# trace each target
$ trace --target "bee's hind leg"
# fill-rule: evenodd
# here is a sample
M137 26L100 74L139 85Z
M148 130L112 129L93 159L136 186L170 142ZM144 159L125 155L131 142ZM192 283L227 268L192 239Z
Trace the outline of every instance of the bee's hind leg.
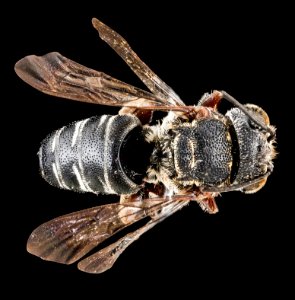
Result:
M223 97L223 93L219 91L216 90L211 93L205 93L199 101L198 104L198 106L210 107L214 109L215 110L217 110L218 105Z
M119 112L120 115L128 114L132 114L134 115L141 121L142 125L149 124L151 121L153 115L153 111L151 110L144 109L135 107L123 107Z

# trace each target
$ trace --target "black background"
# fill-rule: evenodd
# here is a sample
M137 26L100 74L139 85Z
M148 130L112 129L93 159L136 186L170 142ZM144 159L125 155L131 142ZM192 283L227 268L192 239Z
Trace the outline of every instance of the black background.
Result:
M288 288L286 272L292 265L290 242L295 235L290 233L292 192L288 180L293 178L288 173L291 150L288 141L292 137L290 104L294 96L286 73L292 69L289 28L286 8L273 6L263 8L242 6L226 8L211 5L192 7L184 4L170 5L163 9L148 2L135 6L125 2L118 7L114 2L108 5L83 3L69 5L66 10L50 2L41 3L37 6L30 5L18 6L9 11L10 18L2 27L6 42L1 46L5 52L3 74L9 82L1 87L4 91L2 115L5 133L4 164L9 164L5 174L8 180L3 188L3 208L4 233L2 262L7 268L6 281L22 288L23 296L32 298L65 295L69 297L79 295L101 297L134 297L182 294L200 298L203 293L235 296L282 293ZM19 59L29 54L41 55L55 50L77 62L139 87L144 86L109 46L99 39L97 32L92 27L90 19L95 16L125 37L132 47L147 64L189 104L196 104L201 95L214 89L224 89L243 103L252 102L262 107L268 112L271 122L277 127L278 153L274 170L265 187L258 194L246 195L237 192L227 193L217 198L220 213L213 216L204 214L194 202L147 233L123 253L112 269L102 275L91 275L80 272L75 265L66 266L44 261L27 253L25 248L27 239L32 230L42 223L60 215L110 201L118 201L116 197L97 196L63 191L49 186L39 175L37 153L41 141L48 133L71 122L95 115L118 113L116 108L93 105L50 97L35 90L23 82L14 74L13 65ZM10 288L11 295L19 290Z

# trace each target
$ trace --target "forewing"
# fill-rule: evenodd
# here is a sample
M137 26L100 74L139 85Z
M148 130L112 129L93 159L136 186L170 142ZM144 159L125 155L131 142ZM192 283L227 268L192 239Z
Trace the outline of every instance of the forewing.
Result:
M40 257L46 260L53 261L61 263L70 264L78 260L100 243L115 233L129 225L145 217L145 210L137 207L129 207L126 210L126 205L114 204L111 204L102 206L90 208L62 216L43 224L33 231L27 242L27 249L30 253Z
M93 18L92 21L94 28L98 31L101 38L125 61L132 70L143 82L156 97L161 99L166 102L165 105L178 105L183 106L185 105L178 95L149 68L137 55L131 48L127 42L123 37L103 23L97 19Z
M155 96L148 92L127 84L112 77L104 73L93 70L68 59L57 52L52 52L42 56L29 55L25 57L16 63L15 70L18 76L27 83L37 89L45 93L59 97L86 102L114 106L126 106L137 107L166 105L166 102L156 98Z

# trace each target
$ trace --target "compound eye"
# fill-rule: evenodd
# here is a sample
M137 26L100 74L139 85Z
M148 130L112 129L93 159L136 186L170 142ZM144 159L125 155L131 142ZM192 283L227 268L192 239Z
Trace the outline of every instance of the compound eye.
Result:
M264 178L263 178L259 181L255 183L244 188L243 188L242 192L246 193L247 194L251 194L256 192L262 188L266 183L267 179L267 177L266 177Z
M267 113L260 107L256 105L252 104L246 104L245 107L249 110L253 112L256 116L260 117L260 118L265 125L268 126L270 125L270 121Z

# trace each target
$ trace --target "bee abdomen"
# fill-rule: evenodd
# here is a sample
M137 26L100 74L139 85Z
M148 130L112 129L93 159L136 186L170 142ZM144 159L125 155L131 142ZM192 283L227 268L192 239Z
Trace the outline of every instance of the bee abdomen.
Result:
M121 146L128 133L136 127L141 126L140 121L135 116L127 115L120 115L112 116L108 115L98 116L73 123L56 131L51 134L43 141L39 151L40 170L44 179L54 186L75 191L112 194L128 194L136 192L139 188L125 173L121 164L119 155Z

